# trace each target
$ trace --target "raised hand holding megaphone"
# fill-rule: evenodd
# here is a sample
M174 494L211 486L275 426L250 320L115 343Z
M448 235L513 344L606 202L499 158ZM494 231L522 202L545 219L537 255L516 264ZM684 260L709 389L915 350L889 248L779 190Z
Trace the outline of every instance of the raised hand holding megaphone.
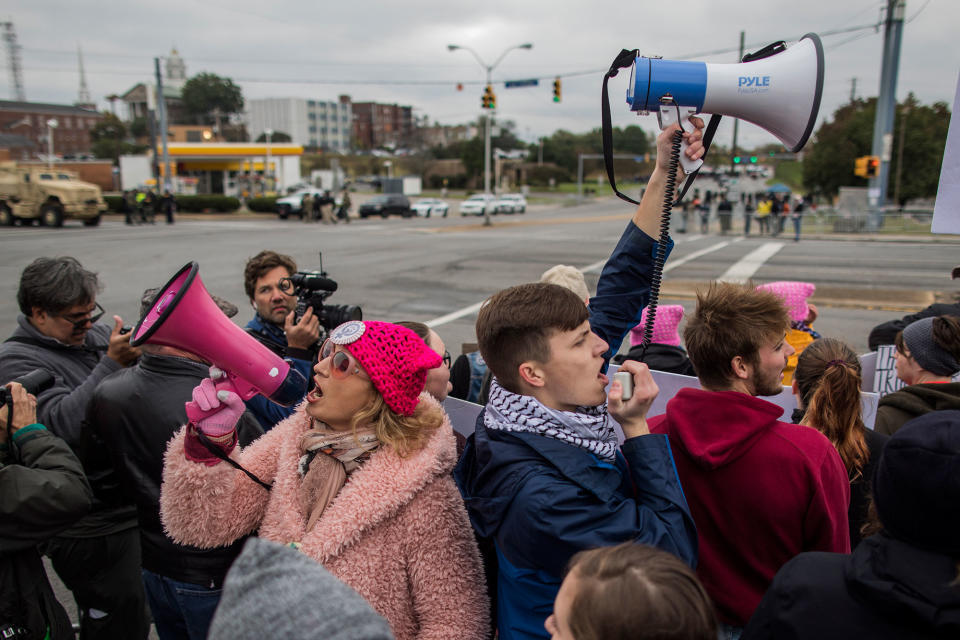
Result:
M818 36L811 33L789 48L782 43L777 43L754 55L751 61L733 64L713 64L637 56L634 60L627 92L627 101L631 110L642 113L657 112L661 130L679 121L684 131L691 132L690 116L700 113L732 116L758 125L774 135L792 152L800 151L812 132L819 111L824 75L824 58L822 45ZM704 163L702 159L690 160L685 153L680 153L680 163L686 173L692 173Z

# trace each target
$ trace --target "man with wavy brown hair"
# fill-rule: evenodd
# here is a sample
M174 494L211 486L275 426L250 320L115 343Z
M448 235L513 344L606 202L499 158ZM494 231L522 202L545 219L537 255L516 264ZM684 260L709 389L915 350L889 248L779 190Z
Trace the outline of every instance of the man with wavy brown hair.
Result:
M667 405L666 414L650 419L650 432L668 434L678 470L699 534L698 575L714 601L723 632L735 638L751 616L778 569L799 552L816 550L847 553L850 548L847 515L849 485L844 465L829 440L813 428L781 422L782 408L757 396L772 396L783 392L783 371L793 350L785 340L790 318L780 298L771 292L728 283L714 283L698 294L697 307L684 330L684 342L703 389L683 388Z

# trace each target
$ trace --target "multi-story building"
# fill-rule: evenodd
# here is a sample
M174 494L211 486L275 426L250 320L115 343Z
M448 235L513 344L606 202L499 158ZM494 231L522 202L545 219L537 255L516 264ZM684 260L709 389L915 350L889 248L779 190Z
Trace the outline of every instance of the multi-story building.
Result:
M413 122L412 107L393 104L384 104L369 102L358 102L353 105L354 118L353 123L353 138L358 147L366 149L373 149L385 146L403 147L408 144L414 128Z
M282 132L291 136L291 142L311 148L342 152L350 151L353 115L352 103L349 95L340 95L337 101L329 101L300 98L279 98L247 99L246 104L246 123L251 140L257 140L268 128L277 133Z
M95 110L77 106L11 101L0 101L0 134L8 134L25 138L33 144L36 150L47 153L49 148L48 133L53 132L53 150L56 155L63 156L89 153L91 149L90 129L103 119L103 115ZM49 126L47 121L55 121L55 126Z
M187 123L187 117L181 97L182 89L187 80L185 62L174 48L164 62L165 67L163 91L169 124ZM152 81L137 83L120 97L127 106L129 120L134 120L138 118L147 118L150 111L155 109L156 99L156 83Z

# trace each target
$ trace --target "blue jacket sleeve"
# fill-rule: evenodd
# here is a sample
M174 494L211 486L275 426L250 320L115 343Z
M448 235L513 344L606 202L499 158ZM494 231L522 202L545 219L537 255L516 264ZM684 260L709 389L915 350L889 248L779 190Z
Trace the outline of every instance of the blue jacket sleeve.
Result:
M631 220L602 271L597 287L597 294L589 300L591 329L610 346L604 356L607 361L617 353L626 333L639 322L642 311L649 301L651 280L658 243L640 229ZM673 247L672 240L664 254L668 256Z
M622 447L634 488L631 496L617 490L606 496L600 496L573 482L554 467L545 465L533 472L518 494L497 534L498 545L511 562L524 567L542 570L560 577L572 555L582 550L603 546L610 546L631 540L656 547L675 554L694 568L697 562L697 533L676 473L667 437L662 435L646 435L627 440Z
M268 431L274 426L295 412L296 406L287 407L274 402L262 395L257 395L244 402L247 408L257 419L264 431ZM311 365L309 361L292 358L287 359L294 368L302 374L308 382L312 376Z

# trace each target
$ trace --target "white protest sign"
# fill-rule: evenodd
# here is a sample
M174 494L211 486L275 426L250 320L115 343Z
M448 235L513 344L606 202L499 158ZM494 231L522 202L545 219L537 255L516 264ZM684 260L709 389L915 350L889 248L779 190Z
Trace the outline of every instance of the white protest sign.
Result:
M940 178L931 228L932 233L960 234L960 114L960 80L958 83L942 162Z

